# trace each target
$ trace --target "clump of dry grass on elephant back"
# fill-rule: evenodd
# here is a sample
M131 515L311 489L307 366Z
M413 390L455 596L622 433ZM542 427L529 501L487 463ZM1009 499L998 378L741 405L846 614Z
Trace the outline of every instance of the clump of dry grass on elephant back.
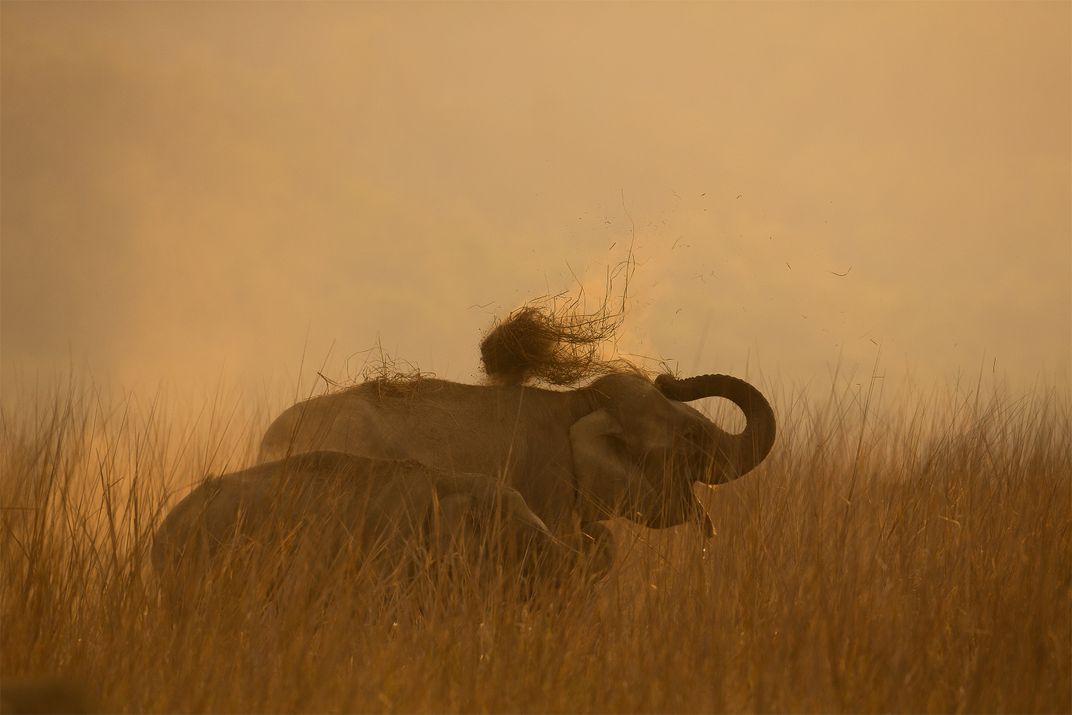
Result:
M636 372L640 369L623 359L604 359L600 349L612 342L624 319L624 311L611 312L605 304L593 314L581 311L576 300L561 302L553 298L541 306L529 304L513 312L486 335L480 345L483 368L491 381L497 384L520 384L537 381L557 386L572 385L611 372Z
M366 356L363 365L355 371L357 375L344 382L336 381L318 371L317 375L327 385L327 393L342 392L370 383L376 386L381 397L390 396L409 395L430 378L435 377L435 373L422 370L416 365L408 361L395 358L384 350L378 342L375 346L363 352Z
M361 383L371 383L375 384L381 397L407 395L413 392L426 380L435 376L432 372L423 371L417 366L407 361L394 359L381 350L379 359L374 362L367 362L361 372Z

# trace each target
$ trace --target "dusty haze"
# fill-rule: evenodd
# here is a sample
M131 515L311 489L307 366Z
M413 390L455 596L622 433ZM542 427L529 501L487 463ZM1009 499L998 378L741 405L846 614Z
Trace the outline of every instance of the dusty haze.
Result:
M122 384L188 383L208 376L259 383L296 379L304 349L307 375L328 357L329 374L353 375L374 343L443 377L477 380L478 340L493 318L542 293L601 287L607 269L625 258L635 230L635 271L621 351L670 360L684 370L764 374L803 383L838 363L867 373L877 358L886 373L940 381L981 368L1030 383L1040 375L1067 387L1070 361L1070 6L1066 4L597 5L135 4L2 4L2 344L4 386L75 363Z

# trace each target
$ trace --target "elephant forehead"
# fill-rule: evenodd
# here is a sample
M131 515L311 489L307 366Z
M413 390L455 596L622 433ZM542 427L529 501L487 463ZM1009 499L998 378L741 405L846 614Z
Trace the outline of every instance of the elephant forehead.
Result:
M648 418L647 422L653 426L657 426L664 422L679 419L689 419L698 413L683 403L668 399L652 382L630 375L614 375L603 379L599 384L600 390L611 403L617 406L620 413L638 418Z
M620 418L628 430L637 434L653 446L667 446L681 432L691 425L699 423L705 420L702 414L685 404L668 399L657 393L644 395L635 401L621 406Z
M693 424L704 423L709 421L701 412L689 405L684 403L671 400L666 401L673 413L675 424L681 426L688 426Z

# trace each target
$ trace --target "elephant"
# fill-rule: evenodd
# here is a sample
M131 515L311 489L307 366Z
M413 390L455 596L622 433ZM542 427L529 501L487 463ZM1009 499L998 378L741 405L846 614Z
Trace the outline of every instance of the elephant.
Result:
M348 567L372 576L381 584L417 575L435 558L493 556L534 576L570 566L569 556L581 550L555 537L516 490L481 474L444 472L410 460L378 460L337 452L316 450L205 480L171 510L155 532L151 555L152 567L174 606L184 598L182 589L211 580L213 566L221 573L242 575L243 587L259 576L275 582L301 582L307 593L315 593L318 581Z
M324 448L376 459L411 459L430 467L493 475L512 486L555 535L599 533L598 522L620 516L647 527L664 529L690 520L712 528L693 491L693 483L723 484L747 474L766 457L775 442L776 420L769 402L754 386L734 376L710 374L680 379L664 373L652 380L642 374L621 371L601 376L587 386L571 390L552 390L523 385L469 385L429 377L404 381L373 380L345 390L312 398L289 407L270 424L261 442L260 459L269 460ZM744 414L747 424L738 435L721 429L686 402L706 397L729 398Z

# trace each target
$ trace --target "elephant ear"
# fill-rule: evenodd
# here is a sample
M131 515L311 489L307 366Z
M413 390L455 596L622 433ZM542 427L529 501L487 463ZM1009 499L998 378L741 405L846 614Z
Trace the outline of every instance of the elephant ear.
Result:
M579 500L578 508L582 523L607 519L619 512L618 506L642 480L642 476L629 458L626 436L621 424L606 409L599 409L577 420L570 428L570 436L573 464Z
M496 497L500 503L503 514L525 528L558 544L557 539L544 522L529 506L520 492L508 486L496 484Z
M557 543L557 539L540 517L533 512L523 497L518 491L484 475L470 474L460 474L439 480L437 495L431 516L439 522L438 531L449 539L470 531L487 532L494 519L502 519L512 524L529 530Z
M449 482L444 489L438 491L427 522L428 545L437 558L445 558L449 561L487 558L504 559L503 563L518 564L525 560L530 549L536 547L542 554L558 553L553 549L548 551L539 547L551 545L561 548L566 547L529 507L520 492L480 475L461 475L440 482Z

